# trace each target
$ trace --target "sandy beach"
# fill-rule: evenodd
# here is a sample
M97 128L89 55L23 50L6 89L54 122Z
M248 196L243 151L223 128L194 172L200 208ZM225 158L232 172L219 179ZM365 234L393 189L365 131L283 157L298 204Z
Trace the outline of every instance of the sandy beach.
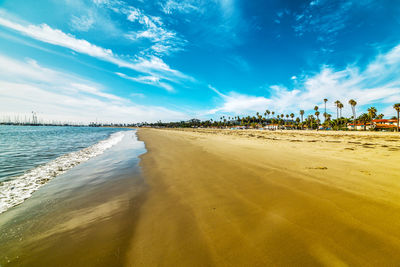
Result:
M120 143L104 154L87 162L56 178L38 191L30 199L0 215L0 266L7 266L397 266L400 261L400 137L397 133L294 131L276 132L250 130L242 131L199 129L139 129L138 139L145 142L147 153L131 133Z
M172 130L140 129L138 138L145 142L148 153L142 155L141 167L149 188L145 201L141 207L134 234L128 248L126 265L131 266L309 266L396 266L400 261L400 137L397 133L343 132L285 132L206 130Z

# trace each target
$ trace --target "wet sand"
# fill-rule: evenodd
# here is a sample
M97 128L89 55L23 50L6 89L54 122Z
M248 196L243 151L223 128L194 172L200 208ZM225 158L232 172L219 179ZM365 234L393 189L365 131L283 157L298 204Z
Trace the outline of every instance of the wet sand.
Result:
M400 136L392 133L356 133L231 131L221 130L169 130L141 129L138 137L145 142L148 153L142 156L141 164L149 190L141 209L126 257L126 266L303 266L397 266L400 260Z
M13 208L0 215L0 266L122 266L125 261L125 254L135 230L136 220L139 216L141 203L145 200L147 188L138 167L139 159L137 155L145 151L138 142L132 142L133 134L128 132L121 142L103 154L84 163L57 177L34 193L33 196L20 205Z
M78 166L47 184L24 203L0 215L0 266L397 266L400 261L400 136L396 133L284 132L209 130L174 130L140 129L139 138L146 143L147 153L142 155L140 163L134 151L124 142L102 155Z

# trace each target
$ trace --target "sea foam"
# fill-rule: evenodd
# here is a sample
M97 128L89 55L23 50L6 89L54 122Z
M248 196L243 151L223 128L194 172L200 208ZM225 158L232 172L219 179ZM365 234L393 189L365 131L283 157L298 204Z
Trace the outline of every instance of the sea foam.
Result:
M26 172L22 176L14 177L11 180L0 183L0 214L12 207L21 203L32 195L37 190L46 183L55 177L65 172L79 164L101 154L108 149L120 142L124 136L124 132L118 132L111 134L109 138L101 141L91 146L78 151L63 155L45 164L37 166L37 167Z

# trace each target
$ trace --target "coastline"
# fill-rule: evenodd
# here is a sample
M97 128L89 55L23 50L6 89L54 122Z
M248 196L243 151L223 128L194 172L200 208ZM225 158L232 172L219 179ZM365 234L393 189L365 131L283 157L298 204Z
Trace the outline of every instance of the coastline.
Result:
M140 214L127 256L127 266L153 266L161 263L165 266L216 266L301 265L351 266L394 265L400 261L400 181L400 168L399 137L392 134L374 135L370 133L332 134L307 132L286 132L210 130L142 129L138 133L139 139L145 142L148 152L142 156L141 166L146 180L150 188Z
M45 185L25 202L0 215L0 251L7 251L0 258L0 265L9 266L208 266L322 266L395 266L400 260L400 136L389 133L278 131L242 131L199 129L139 129L137 135L139 142L129 142L137 137L130 136L100 156L79 165Z
M39 189L28 199L21 204L10 209L0 215L0 266L121 266L125 259L125 251L134 232L141 204L145 201L147 188L138 166L140 160L138 156L145 152L143 144L137 140L134 132L127 131L122 140L103 153L87 161L56 177Z
M101 140L94 144L79 150L60 155L57 157L23 172L22 174L14 176L10 179L5 181L0 181L0 214L15 206L22 204L25 200L30 198L35 191L56 177L66 172L76 166L91 159L92 158L102 154L108 149L112 147L116 144L121 141L124 135L123 132L116 132L111 134L105 139Z

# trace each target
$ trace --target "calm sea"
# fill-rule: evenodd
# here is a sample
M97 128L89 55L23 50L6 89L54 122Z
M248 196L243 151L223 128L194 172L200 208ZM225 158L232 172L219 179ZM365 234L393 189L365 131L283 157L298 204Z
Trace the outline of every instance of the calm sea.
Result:
M41 186L56 176L89 159L102 153L123 139L125 129L115 128L72 127L33 126L0 126L0 214L9 208L22 202Z

